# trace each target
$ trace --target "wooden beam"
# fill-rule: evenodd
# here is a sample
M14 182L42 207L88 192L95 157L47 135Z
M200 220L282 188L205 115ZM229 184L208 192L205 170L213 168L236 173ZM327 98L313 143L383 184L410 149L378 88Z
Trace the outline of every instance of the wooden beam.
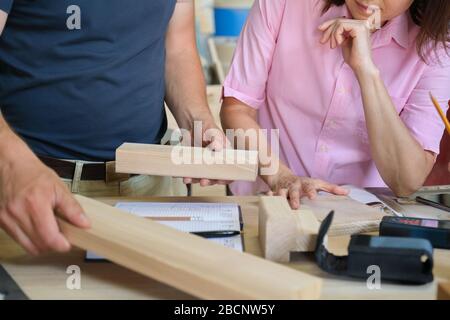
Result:
M258 174L258 155L257 151L236 150L229 149L218 152L214 152L206 148L175 146L153 145L125 143L116 150L116 172L121 173L166 176L198 178L203 178L219 180L246 181L255 181Z
M440 283L438 289L438 300L450 300L450 282L446 282L448 283Z
M278 197L261 197L260 202L259 230L260 242L264 256L266 259L278 262L289 262L291 252L309 252L314 251L317 236L320 225L312 211L303 209L296 211L291 210L285 198Z
M301 209L297 211L291 210L286 200L281 198L276 201L271 198L261 198L260 203L259 232L261 245L265 258L277 262L289 262L291 252L314 252L318 231L321 223L331 210L335 210L335 217L329 233L330 236L338 236L377 231L384 214L378 210L366 205L356 202L348 197L328 195L320 195L314 200L302 199Z
M80 248L93 251L118 264L167 284L200 298L209 299L314 299L320 296L321 280L312 276L249 254L239 252L195 236L181 232L155 222L137 217L91 199L76 196L92 224L91 230L81 230L59 219L62 231L72 244Z
M357 234L362 233L377 232L382 219L386 214L380 210L358 202L346 196L326 195L319 195L316 199L312 200L305 198L301 200L301 206L305 209L311 210L319 221L322 222L331 211L335 211L333 222L329 232L329 236L337 236Z

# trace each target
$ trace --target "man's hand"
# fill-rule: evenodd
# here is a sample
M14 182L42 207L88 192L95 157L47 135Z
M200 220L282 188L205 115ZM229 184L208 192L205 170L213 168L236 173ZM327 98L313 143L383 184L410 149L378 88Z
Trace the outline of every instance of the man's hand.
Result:
M337 195L348 195L348 190L339 186L321 180L304 177L298 177L288 168L284 166L281 166L278 174L268 177L262 177L270 187L269 196L281 196L287 198L292 209L297 210L300 206L300 198L307 197L313 200L317 195L317 191L325 191Z
M226 144L226 140L224 134L214 123L213 117L208 106L206 91L206 86L201 63L196 44L195 19L195 8L194 1L185 1L177 3L174 13L171 19L166 37L166 101L180 128L191 131L191 134L195 129L194 122L198 121L202 123L204 133L210 132L210 134L202 135L198 138L203 141L193 145L207 147L220 152ZM204 186L220 183L225 185L226 181L213 181L205 179L190 179L189 177L184 179L185 184L194 183L199 183Z
M219 127L214 124L214 121L211 116L211 119L207 121L203 121L200 127L203 129L197 133L195 129L191 134L193 144L197 147L205 147L211 150L216 152L231 148L231 144L230 143L223 132ZM230 181L220 180L198 179L193 179L186 176L183 181L186 184L199 183L202 187L214 185L226 185L232 182ZM196 145L197 136L202 136L201 143L203 145Z
M49 251L66 252L70 250L70 244L60 231L55 216L56 215L81 228L88 228L90 223L83 213L82 209L56 174L41 163L20 139L16 137L10 139L9 146L2 145L0 149L0 227L4 230L28 252L34 256ZM10 150L14 150L13 155Z

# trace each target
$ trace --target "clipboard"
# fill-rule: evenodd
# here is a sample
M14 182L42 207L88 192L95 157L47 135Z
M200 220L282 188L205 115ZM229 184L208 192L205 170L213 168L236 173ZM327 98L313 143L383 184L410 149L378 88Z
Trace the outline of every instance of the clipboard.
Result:
M156 221L184 232L194 232L224 230L236 231L239 229L240 234L235 236L227 237L205 238L205 240L212 241L239 251L245 252L245 242L243 233L244 225L242 210L238 204L234 203L173 203L151 202L119 202L115 206L134 215L144 218L152 218ZM87 252L85 258L85 262L107 262L107 260L102 258L91 252ZM231 215L234 209L238 211L238 222L235 220L221 220L223 215ZM214 216L215 213L217 220L209 220L204 218ZM208 227L209 223L213 224L209 230ZM225 223L222 230L220 223ZM217 229L214 229L214 224L218 224ZM234 211L234 216L236 216L236 211ZM191 220L187 219L191 216ZM236 239L239 237L240 241Z

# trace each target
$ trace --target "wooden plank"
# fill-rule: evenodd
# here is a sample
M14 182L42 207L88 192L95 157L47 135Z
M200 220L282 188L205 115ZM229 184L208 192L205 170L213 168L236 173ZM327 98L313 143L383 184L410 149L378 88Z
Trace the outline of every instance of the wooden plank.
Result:
M314 299L320 296L321 280L317 278L257 257L249 254L244 254L189 234L183 233L152 221L131 215L91 199L75 196L91 221L92 227L88 230L79 229L61 220L59 221L62 231L73 245L95 252L118 264L200 298L211 299Z
M51 254L36 258L27 257L22 249L0 230L0 262L30 299L48 300L55 299L84 299L91 300L106 299L110 300L121 299L192 299L193 297L167 285L112 263L92 263L84 261L85 253L79 249L74 249L70 254ZM376 300L397 299L405 300L436 299L438 281L421 287L386 283L382 285L382 290L369 290L364 282L355 281L345 277L337 277L326 274L319 269L311 255L295 254L287 266L296 270L323 278L321 299L358 299ZM100 200L110 205L125 201L184 202L232 202L241 205L244 221L244 235L246 252L263 257L259 241L258 231L259 197L146 197L126 198L119 198L101 198ZM448 282L450 278L450 251L437 249L434 254L435 266L433 272L437 280ZM67 290L66 283L68 275L66 272L67 266L76 265L80 267L82 272L82 290ZM350 236L329 237L328 242L330 251L338 255L346 255ZM406 206L406 212L417 213L418 209L414 206Z
M228 149L218 152L214 152L206 148L175 146L154 145L125 143L116 150L116 172L120 173L183 177L213 179L217 180L248 181L255 181L258 173L258 155L257 151L236 150Z
M450 300L450 282L446 283L441 283L439 284L438 293L438 300Z
M314 200L302 199L302 205L300 210L296 211L291 210L286 200L281 198L276 201L264 197L260 199L259 224L260 244L266 259L279 262L290 262L290 253L297 252L310 252L314 251L320 223L328 214L331 210L335 210L335 218L329 233L332 236L338 236L377 231L383 215L379 210L359 203L347 197L326 195L321 195Z
M278 262L290 262L290 252L309 252L314 251L317 236L320 225L312 211L308 210L302 210L294 211L290 209L289 205L285 199L280 197L261 197L260 202L259 230L260 242L264 256L266 259Z
M320 195L314 200L302 199L303 208L312 210L319 221L323 221L330 211L334 210L335 214L333 224L330 229L329 235L334 236L349 235L361 233L377 232L379 229L379 225L382 219L385 214L379 210L360 203L346 196L324 195Z

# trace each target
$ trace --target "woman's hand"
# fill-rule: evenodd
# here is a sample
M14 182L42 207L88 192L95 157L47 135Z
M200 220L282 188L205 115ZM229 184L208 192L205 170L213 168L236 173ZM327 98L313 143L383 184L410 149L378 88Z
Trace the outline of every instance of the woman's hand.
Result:
M369 20L339 19L330 20L319 26L319 30L323 32L323 35L320 42L323 44L329 42L331 49L342 47L343 54L345 62L352 68L355 73L366 71L376 70L376 66L373 62L372 57L371 40L370 36L373 29L374 19L374 14Z
M263 178L269 186L271 190L267 195L274 196L281 196L287 198L292 209L297 210L300 206L300 198L307 197L310 199L314 199L317 195L317 191L323 191L338 195L348 195L348 190L339 186L321 180L304 177L298 177L288 168L283 166L276 175Z

